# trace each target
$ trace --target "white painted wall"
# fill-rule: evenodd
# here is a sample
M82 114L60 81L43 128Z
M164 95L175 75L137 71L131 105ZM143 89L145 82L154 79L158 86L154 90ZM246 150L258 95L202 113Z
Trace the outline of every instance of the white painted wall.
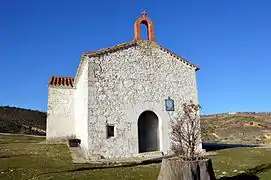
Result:
M74 101L75 125L75 133L77 138L81 139L81 148L85 151L88 147L88 61L86 60L82 62L81 70L77 77L78 81L76 85L76 90L74 96Z
M73 104L73 97L74 89L65 87L59 87L49 86L48 91L48 106L47 119L46 138L47 140L54 139L59 139L67 137L75 134L74 127Z

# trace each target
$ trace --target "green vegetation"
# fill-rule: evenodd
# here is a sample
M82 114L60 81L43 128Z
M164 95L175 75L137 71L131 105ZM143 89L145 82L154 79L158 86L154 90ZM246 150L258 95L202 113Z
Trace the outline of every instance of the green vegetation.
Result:
M46 120L47 114L44 112L33 110L14 107L2 106L0 106L0 132L3 133L19 133L30 134L41 135L45 135L46 124Z
M59 179L57 180L66 179L104 179L108 180L121 179L153 179L158 174L159 170L158 165L154 165L133 167L110 168L110 166L106 165L82 164L73 164L68 148L64 145L51 145L40 143L46 139L40 137L38 138L26 136L12 135L0 135L0 179L6 180L11 179L19 180L26 179ZM120 166L129 166L129 164L124 164ZM99 170L97 167L104 168Z
M128 164L120 165L120 167L114 167L107 165L75 164L73 164L68 148L64 145L50 145L41 143L46 139L42 137L35 137L14 135L10 136L4 135L0 135L0 179L7 180L11 179L16 180L37 179L41 180L50 179L64 180L73 179L112 180L131 179L154 180L157 178L160 168L159 164L135 166L132 164ZM240 171L244 171L250 173L259 177L263 180L268 180L271 176L271 149L257 148L238 148L234 149L230 149L217 151L218 154L212 156L216 177L218 177L224 173L225 176L234 176L241 173Z
M239 173L243 171L248 174L257 175L262 180L267 180L271 178L271 148L236 148L232 149L228 149L216 151L218 154L214 156L212 156L213 164L216 176L217 177L219 177L219 175L223 175L223 172L226 172L225 176L235 176Z

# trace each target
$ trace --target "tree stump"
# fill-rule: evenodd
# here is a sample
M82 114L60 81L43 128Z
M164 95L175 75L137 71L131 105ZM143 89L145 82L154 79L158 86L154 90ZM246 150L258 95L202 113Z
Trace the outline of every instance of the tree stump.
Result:
M171 158L169 159L163 159L160 171L158 178L158 180L215 180L215 177L212 165L212 163L211 159L207 159L195 161L185 161L181 159L175 158Z

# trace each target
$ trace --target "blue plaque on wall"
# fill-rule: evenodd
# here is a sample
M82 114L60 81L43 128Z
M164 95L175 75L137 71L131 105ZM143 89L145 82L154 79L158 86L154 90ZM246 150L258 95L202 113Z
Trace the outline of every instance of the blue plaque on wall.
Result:
M172 100L169 96L168 99L165 99L165 105L166 111L174 111L174 103L173 98Z

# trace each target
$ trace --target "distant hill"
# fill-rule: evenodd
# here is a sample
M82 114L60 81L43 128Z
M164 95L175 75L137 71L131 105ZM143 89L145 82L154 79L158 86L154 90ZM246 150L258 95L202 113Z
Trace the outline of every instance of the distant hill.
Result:
M3 133L21 133L28 134L45 135L46 125L46 116L47 116L46 112L43 112L35 110L26 109L15 107L4 106L0 106L0 132Z
M263 113L243 112L238 113L227 113L212 115L205 116L201 116L202 138L204 142L212 142L229 143L252 144L271 144L271 113Z
M218 142L222 143L261 144L271 144L271 113L263 113L243 112L241 113L224 113L212 115L202 115L201 120L202 138L203 142ZM0 106L0 133L21 133L28 134L45 135L46 129L46 119L47 115L46 112L15 107L4 106Z

